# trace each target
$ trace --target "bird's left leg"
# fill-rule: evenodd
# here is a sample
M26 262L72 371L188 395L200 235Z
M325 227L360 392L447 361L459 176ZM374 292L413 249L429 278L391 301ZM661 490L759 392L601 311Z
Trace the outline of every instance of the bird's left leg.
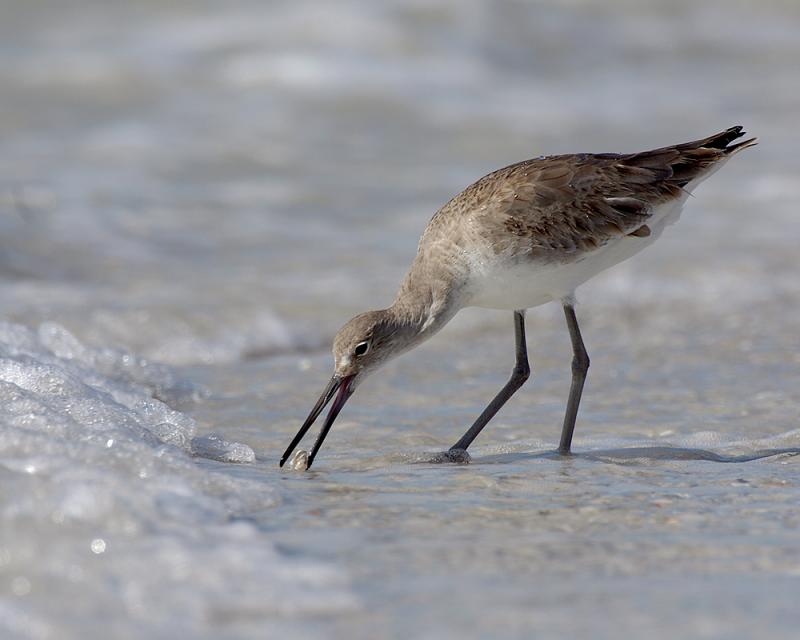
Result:
M449 460L459 461L459 456L464 457L466 450L484 427L507 401L524 383L530 377L530 372L525 335L525 310L516 310L514 314L514 323L516 347L516 358L515 365L510 378L506 384L485 409L470 428L448 452Z

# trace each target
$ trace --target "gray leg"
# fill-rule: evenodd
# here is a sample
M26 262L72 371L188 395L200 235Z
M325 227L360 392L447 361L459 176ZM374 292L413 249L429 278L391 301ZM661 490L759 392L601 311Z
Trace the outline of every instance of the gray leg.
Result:
M572 373L572 379L566 411L559 448L560 454L569 454L580 401L590 361L583 342L574 309L571 303L565 302L563 306L573 348Z
M455 445L450 448L450 452L465 451L485 426L514 393L520 388L530 375L530 369L527 354L524 320L525 310L516 310L514 314L514 323L516 343L516 363L510 378L506 384L484 410L474 423Z

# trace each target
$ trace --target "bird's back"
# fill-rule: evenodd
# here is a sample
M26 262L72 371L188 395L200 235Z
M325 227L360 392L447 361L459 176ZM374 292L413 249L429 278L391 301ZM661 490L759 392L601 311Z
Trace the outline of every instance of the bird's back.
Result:
M494 290L476 297L478 306L511 308L526 301L526 294L506 296L497 289L526 276L534 264L543 272L560 265L586 264L569 270L570 278L549 277L560 282L553 292L527 300L534 306L568 291L598 272L631 256L655 240L665 225L676 220L690 191L734 153L756 143L754 139L730 144L743 136L742 127L735 127L701 140L630 154L576 154L535 158L505 167L483 177L446 204L431 220L420 242L420 252L435 256L437 249L448 252L448 260L465 260L460 273L470 272L473 288ZM497 300L514 299L501 305ZM520 267L519 275L509 272Z

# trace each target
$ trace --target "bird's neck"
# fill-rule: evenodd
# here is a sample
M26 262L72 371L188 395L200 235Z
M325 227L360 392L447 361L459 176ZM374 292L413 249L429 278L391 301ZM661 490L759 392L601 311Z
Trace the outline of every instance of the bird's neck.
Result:
M415 260L401 286L393 304L388 310L400 327L404 328L417 341L421 341L433 335L452 319L461 307L461 288L457 277L440 262L430 260L420 253Z

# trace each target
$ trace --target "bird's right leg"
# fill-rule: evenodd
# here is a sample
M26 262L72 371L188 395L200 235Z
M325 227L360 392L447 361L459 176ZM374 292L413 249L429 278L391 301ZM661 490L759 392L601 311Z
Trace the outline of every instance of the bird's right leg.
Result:
M580 331L574 308L574 303L570 300L564 300L563 307L573 349L572 374L572 379L562 432L559 448L559 453L566 455L570 453L573 434L577 415L582 393L590 362Z
M525 310L516 310L514 314L514 324L516 344L516 362L510 378L506 384L484 410L474 423L455 445L450 448L448 455L452 460L458 460L461 453L462 455L485 426L508 400L524 383L530 377L530 368L528 360L524 322Z

